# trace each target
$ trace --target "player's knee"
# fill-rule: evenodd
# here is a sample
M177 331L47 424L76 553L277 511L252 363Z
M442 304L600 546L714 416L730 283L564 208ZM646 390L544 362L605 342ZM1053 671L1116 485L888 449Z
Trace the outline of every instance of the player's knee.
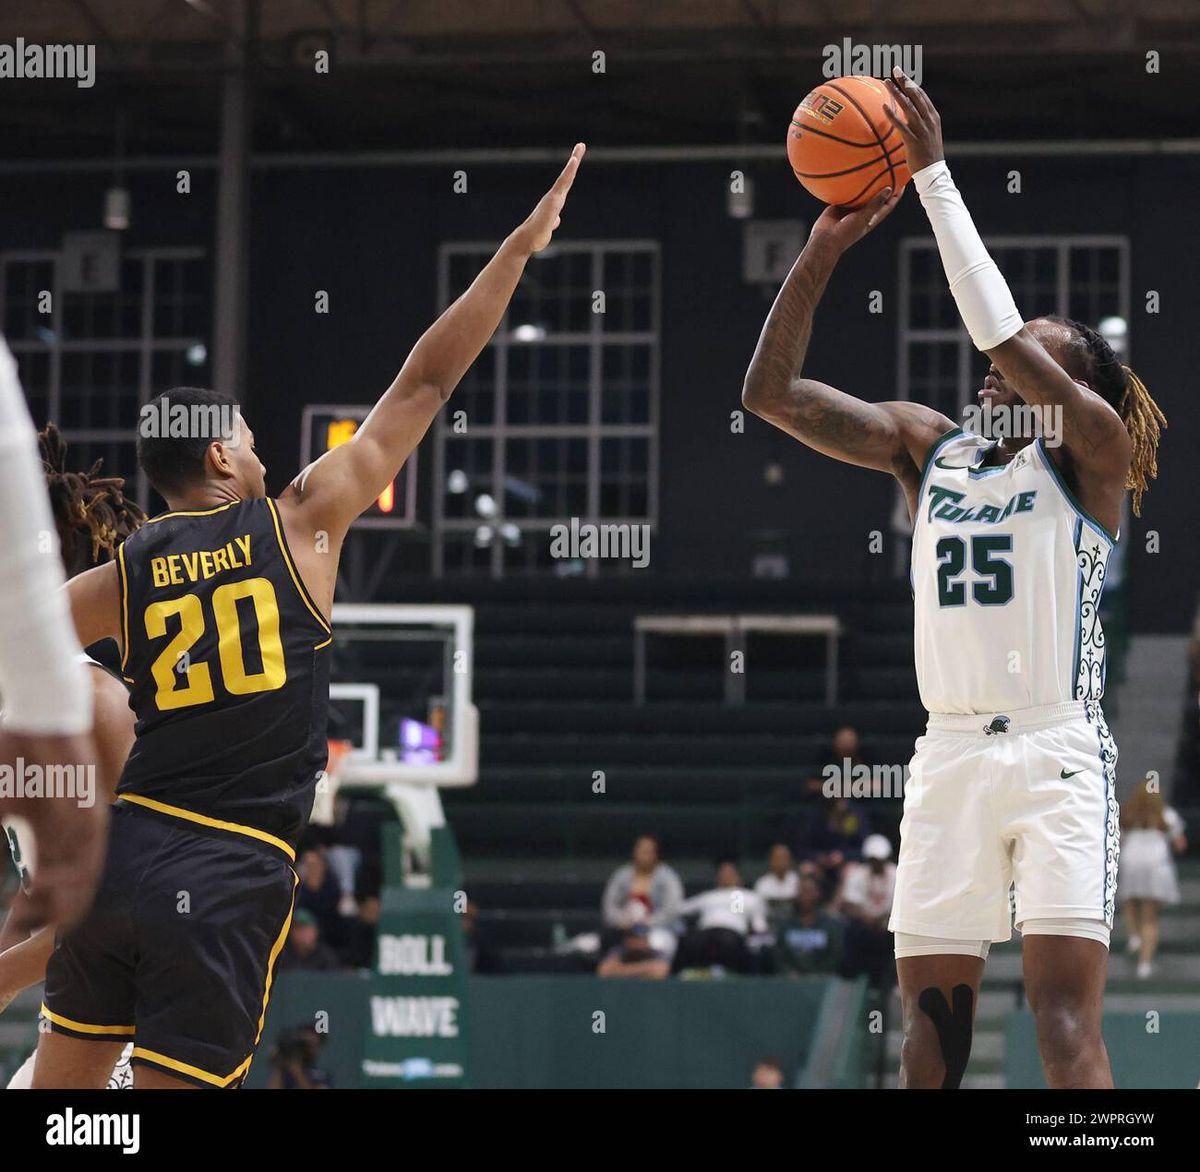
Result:
M1046 1061L1068 1061L1098 1043L1100 1037L1099 1024L1071 997L1053 995L1041 998L1039 1004L1032 1006L1039 1047Z

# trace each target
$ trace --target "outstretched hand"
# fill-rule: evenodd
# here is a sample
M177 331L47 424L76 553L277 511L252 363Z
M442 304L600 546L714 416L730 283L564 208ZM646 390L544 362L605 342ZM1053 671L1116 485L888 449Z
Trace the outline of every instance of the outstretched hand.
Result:
M895 67L891 78L885 79L895 105L884 106L885 114L900 134L905 144L907 161L911 172L915 173L943 159L944 155L940 117L935 107L922 88L899 68ZM904 117L898 117L897 109Z
M577 143L562 171L549 191L544 195L528 218L514 233L529 252L534 253L540 252L550 244L554 232L559 226L561 213L586 150L585 144Z
M827 239L835 245L839 251L843 251L855 244L889 215L901 198L903 190L893 193L892 187L886 187L862 207L855 209L828 205L815 222L810 235L812 239Z

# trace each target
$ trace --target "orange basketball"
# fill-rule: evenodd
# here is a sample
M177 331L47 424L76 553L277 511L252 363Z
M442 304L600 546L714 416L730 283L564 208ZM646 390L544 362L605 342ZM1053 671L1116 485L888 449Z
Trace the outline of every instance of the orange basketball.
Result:
M789 130L787 144L788 157L797 179L809 192L827 204L856 208L861 207L886 186L901 192L911 177L902 138L883 110L892 100L883 82L875 78L854 76L826 81L812 90L796 108Z

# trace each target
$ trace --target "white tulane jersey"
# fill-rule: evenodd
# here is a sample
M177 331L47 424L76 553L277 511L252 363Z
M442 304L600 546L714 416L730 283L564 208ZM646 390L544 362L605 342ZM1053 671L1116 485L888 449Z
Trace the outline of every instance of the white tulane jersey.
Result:
M1116 540L1078 506L1039 438L1004 466L981 467L992 441L955 429L939 439L928 455L920 486L913 534L912 571L915 617L915 662L922 704L931 713L992 714L1075 701L1099 701L1105 683L1105 640L1098 614L1108 558Z

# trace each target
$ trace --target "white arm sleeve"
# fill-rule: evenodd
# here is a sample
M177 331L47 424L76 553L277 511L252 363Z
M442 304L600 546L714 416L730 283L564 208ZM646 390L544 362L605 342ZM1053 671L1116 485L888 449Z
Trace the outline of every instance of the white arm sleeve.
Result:
M3 705L3 722L6 729L33 734L69 734L89 731L92 718L92 695L63 586L65 579L33 427L18 380L15 363L5 343L0 338L0 701Z
M1006 282L982 241L943 159L913 174L913 181L934 233L950 288L963 322L977 349L985 352L1018 333L1024 324Z

